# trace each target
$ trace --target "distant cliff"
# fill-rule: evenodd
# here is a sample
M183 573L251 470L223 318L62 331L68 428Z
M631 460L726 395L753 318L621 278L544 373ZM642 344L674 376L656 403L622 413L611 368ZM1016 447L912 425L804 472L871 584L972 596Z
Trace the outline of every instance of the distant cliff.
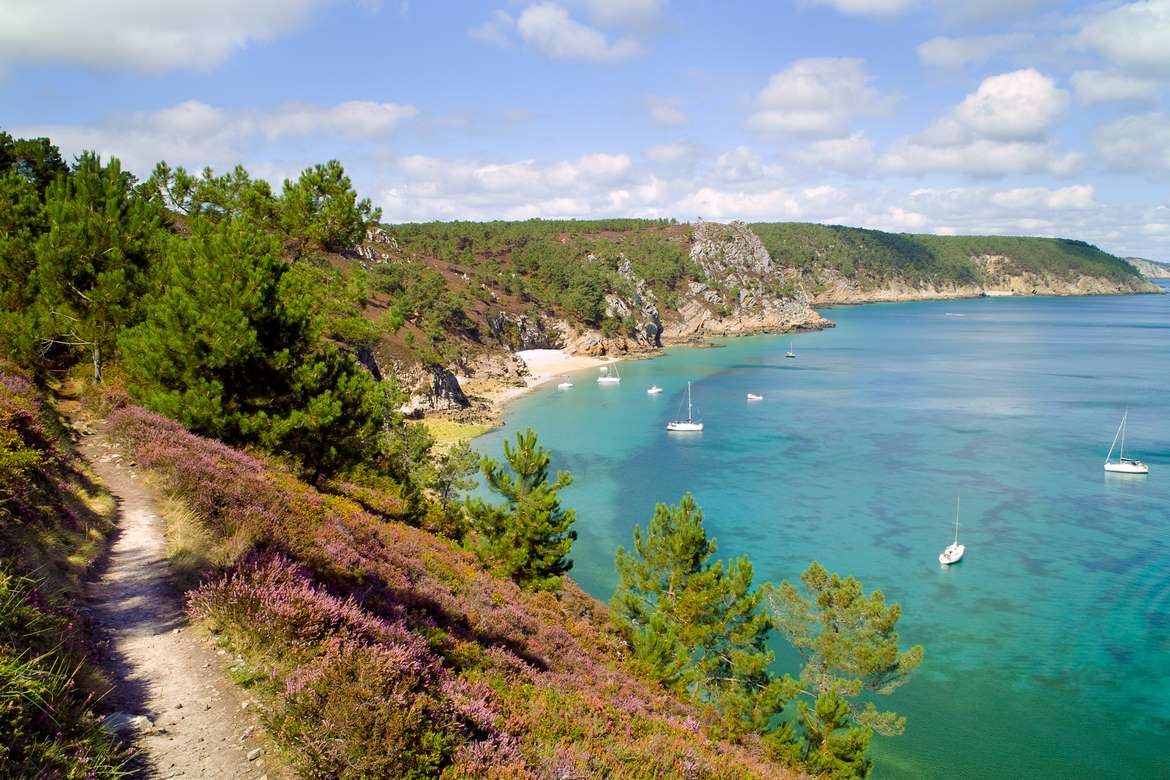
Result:
M1170 278L1170 263L1167 263L1134 257L1128 257L1124 259L1132 265L1144 276L1151 279L1161 279Z

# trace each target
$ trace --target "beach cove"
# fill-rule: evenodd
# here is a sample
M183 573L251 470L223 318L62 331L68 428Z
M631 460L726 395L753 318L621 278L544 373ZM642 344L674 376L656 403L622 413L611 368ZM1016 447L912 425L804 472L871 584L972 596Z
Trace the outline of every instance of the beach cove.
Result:
M579 511L572 577L603 601L614 588L613 554L652 513L653 505L693 490L723 556L750 554L759 580L794 578L813 557L903 604L902 637L926 646L926 660L913 682L883 703L908 716L906 736L875 741L876 777L1153 777L1170 775L1164 744L1170 718L1159 696L1170 681L1170 554L1163 544L1170 521L1170 405L1163 385L1170 372L1170 298L1164 295L1089 298L1003 298L834 308L838 328L820 333L728 339L716 349L672 349L654 360L622 362L619 386L598 386L595 366L571 375L575 387L561 392L549 383L508 404L504 427L475 440L477 450L499 457L502 439L530 425L576 479L565 500ZM1106 475L1101 466L1123 409L1129 406L1131 451L1151 465L1149 478ZM695 401L708 430L691 437L669 436L662 427L675 414L687 381L694 381ZM955 494L961 494L967 559L947 571L935 558L949 540ZM660 397L645 394L651 383L665 388ZM780 658L780 667L794 670L794 659ZM783 358L791 341L799 357ZM748 405L747 391L765 396Z

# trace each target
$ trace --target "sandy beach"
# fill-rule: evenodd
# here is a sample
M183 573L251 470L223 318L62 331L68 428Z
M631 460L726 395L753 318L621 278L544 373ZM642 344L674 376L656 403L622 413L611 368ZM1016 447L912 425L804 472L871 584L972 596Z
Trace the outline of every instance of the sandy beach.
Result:
M526 379L526 386L505 388L492 400L498 406L524 394L531 389L570 373L599 367L608 363L608 359L571 355L560 349L535 349L519 351L514 354L523 360L530 374Z

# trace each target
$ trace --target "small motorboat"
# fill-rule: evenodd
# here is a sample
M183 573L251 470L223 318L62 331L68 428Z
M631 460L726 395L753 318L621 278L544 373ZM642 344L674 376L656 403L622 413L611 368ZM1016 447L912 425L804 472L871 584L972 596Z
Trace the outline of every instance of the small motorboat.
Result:
M962 559L965 553L965 545L958 543L959 509L959 497L956 498L955 538L952 544L948 545L938 557L940 564L944 565L950 565L956 563Z
M748 392L746 397L748 401L756 401L763 400L763 396L758 394Z
M566 390L573 387L573 383L566 379L558 384L557 387L558 390Z
M655 384L646 391L650 395L654 395L662 393L663 389Z

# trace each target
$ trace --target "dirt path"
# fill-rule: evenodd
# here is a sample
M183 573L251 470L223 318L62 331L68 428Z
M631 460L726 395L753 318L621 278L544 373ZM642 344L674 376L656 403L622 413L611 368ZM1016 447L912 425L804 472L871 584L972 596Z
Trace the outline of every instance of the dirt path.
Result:
M101 434L85 436L80 443L81 452L118 502L118 524L107 560L89 591L90 608L102 638L104 659L117 684L109 702L120 714L114 718L144 716L151 722L137 721L135 740L144 758L145 776L151 778L256 778L279 776L264 758L271 748L263 739L240 691L225 676L227 659L188 629L181 596L173 587L166 556L163 522L155 510L153 499L136 472Z

